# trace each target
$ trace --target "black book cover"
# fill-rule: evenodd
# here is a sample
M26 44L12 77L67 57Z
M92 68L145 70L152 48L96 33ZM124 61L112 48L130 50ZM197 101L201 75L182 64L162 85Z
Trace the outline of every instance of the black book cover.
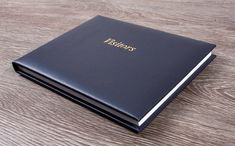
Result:
M114 121L137 132L142 131L166 105L201 71L213 60L214 56L211 52L215 45L208 43L144 27L124 22L101 16L97 16L86 22L22 57L13 62L13 66L16 72L56 92L61 94Z

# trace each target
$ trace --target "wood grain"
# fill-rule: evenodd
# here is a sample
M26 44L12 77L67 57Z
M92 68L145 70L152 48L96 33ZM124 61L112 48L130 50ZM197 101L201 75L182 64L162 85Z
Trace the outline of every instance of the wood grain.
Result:
M119 0L103 0L101 1L83 0L0 0L0 145L4 146L19 145L119 145L204 145L209 146L216 145L220 146L223 145L229 146L235 145L235 26L235 1L231 0L161 0L155 1L151 0L143 1L127 0L123 1ZM98 14L162 30L217 44L217 47L214 52L218 56L148 127L140 134L133 133L86 109L48 90L21 77L13 71L11 64L12 61L38 47L52 39Z

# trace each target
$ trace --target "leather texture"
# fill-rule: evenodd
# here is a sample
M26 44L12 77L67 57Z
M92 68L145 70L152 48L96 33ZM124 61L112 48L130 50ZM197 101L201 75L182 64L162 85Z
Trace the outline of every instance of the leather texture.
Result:
M68 87L81 94L85 95L89 98L115 110L132 118L139 121L149 111L178 83L216 46L208 43L144 27L101 16L97 16L92 19L84 23L68 32L20 58L13 62L15 69L20 65ZM136 51L130 52L123 49L110 45L104 43L109 37L135 47ZM113 119L123 125L130 128L135 131L141 131L154 118L150 118L143 126L139 127L131 124L127 122L123 124L122 121ZM212 59L209 59L197 72L199 73ZM178 92L187 85L184 83ZM188 80L191 81L196 75ZM152 117L161 111L159 110ZM72 97L79 99L80 97ZM108 117L114 117L109 115Z

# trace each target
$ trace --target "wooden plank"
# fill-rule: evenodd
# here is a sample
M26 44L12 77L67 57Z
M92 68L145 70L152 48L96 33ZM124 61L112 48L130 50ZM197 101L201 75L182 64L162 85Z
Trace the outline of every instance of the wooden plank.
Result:
M68 0L51 1L47 0L0 0L0 120L0 145L109 145L218 145L235 145L235 50L235 2L232 0L200 0L196 1L190 0L162 0L156 1L114 0L95 2L96 1ZM48 90L21 77L12 70L11 62L17 58L27 53L94 16L98 14L162 30L217 44L217 47L214 52L218 56L148 127L141 134L135 134L84 108Z

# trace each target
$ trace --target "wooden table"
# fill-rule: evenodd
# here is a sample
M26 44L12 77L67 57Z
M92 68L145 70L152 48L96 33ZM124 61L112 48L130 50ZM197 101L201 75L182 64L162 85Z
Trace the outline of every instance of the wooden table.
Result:
M0 145L6 146L13 145L106 145L202 145L210 146L211 145L223 145L230 146L235 145L235 1L231 0L215 0L211 1L199 0L186 0L182 1L176 0L157 0L159 1L143 0L103 0L99 2L78 0L0 0ZM156 119L140 134L136 134L54 93L20 76L14 72L11 63L12 61L36 48L98 14L177 34L217 44L217 48L214 51L217 57Z

